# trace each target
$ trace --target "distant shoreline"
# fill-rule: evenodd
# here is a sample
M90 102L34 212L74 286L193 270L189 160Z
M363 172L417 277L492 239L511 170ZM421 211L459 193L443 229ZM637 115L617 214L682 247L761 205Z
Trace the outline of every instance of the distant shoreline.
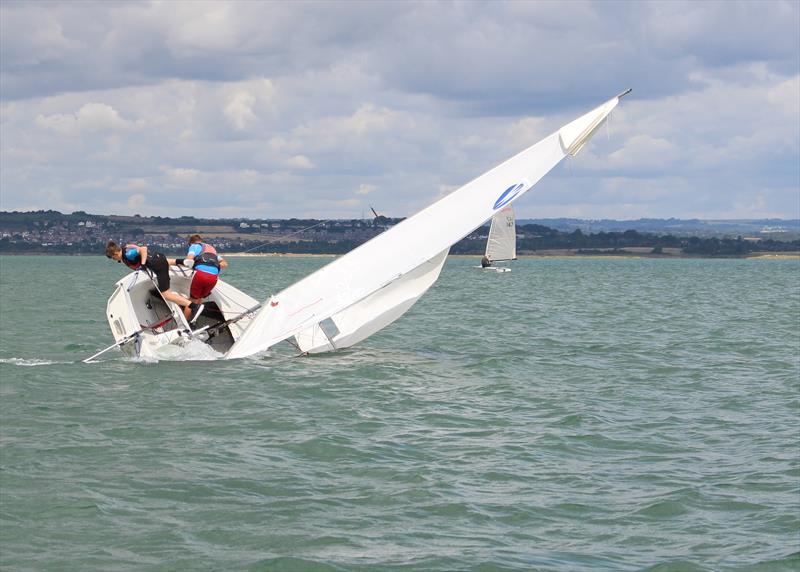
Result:
M520 254L517 259L573 258L592 259L655 259L666 260L689 259L759 259L782 260L800 260L800 252L782 252L778 253L762 252L755 252L745 255L723 255L715 256L709 255L675 254L656 254L633 252L620 252L604 254L595 254L583 253L567 250L549 250L548 252ZM345 254L321 253L269 253L225 252L223 257L236 258L336 258ZM73 256L82 257L103 256L102 254L90 253L56 253L34 252L2 252L0 256ZM462 259L475 259L480 260L482 254L449 254L448 257Z
M677 259L688 259L692 258L701 259L706 258L710 259L723 258L748 259L800 259L800 252L768 253L757 253L741 256L706 256L675 254L664 255L636 253L600 254L589 254L565 251L561 252L555 251L550 251L546 253L534 254L521 254L516 259L561 258L610 259L619 258ZM319 254L297 253L247 253L235 252L233 253L224 253L225 257L235 258L258 257L289 257L312 258L333 258L343 256L345 254ZM449 254L448 257L462 259L481 258L481 254Z

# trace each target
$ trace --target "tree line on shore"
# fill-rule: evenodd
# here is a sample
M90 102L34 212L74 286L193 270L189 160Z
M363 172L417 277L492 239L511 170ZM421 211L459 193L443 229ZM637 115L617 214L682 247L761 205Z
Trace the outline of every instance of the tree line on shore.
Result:
M653 255L662 255L665 249L680 249L681 254L700 256L744 256L753 252L793 252L800 251L800 240L780 241L772 239L746 240L742 236L721 238L715 237L705 238L693 236L687 237L682 236L641 233L635 230L589 233L584 233L579 229L569 232L564 232L541 225L530 224L517 226L517 252L522 253L549 250L570 250L582 254L604 254L625 253L625 248L650 248ZM476 254L482 252L485 247L485 240L467 237L452 247L451 254Z
M664 255L666 249L679 249L681 254L695 256L745 256L754 252L800 252L800 240L780 241L771 239L757 240L746 240L740 236L735 238L717 238L683 237L642 233L637 231L584 233L579 229L572 232L564 232L540 225L521 225L516 228L518 233L517 248L520 254L534 254L539 251L567 250L580 254L625 254L625 248L649 248L652 255ZM227 251L244 251L274 253L319 254L343 254L362 244L365 240L346 238L334 240L321 240L304 238L300 240L272 241L266 244L255 236L253 240L226 240ZM101 254L105 245L105 239L92 236L70 244L31 242L17 233L0 238L0 254ZM479 255L484 252L488 227L484 227L454 245L451 249L451 254ZM140 228L136 235L131 236L130 241L147 244L146 237L139 236Z
M236 229L242 223L236 219L215 220L184 217L180 218L90 215L81 211L67 215L54 211L0 213L0 229L4 230L0 243L0 253L13 254L101 254L109 228L114 228L114 236L126 241L147 244L147 227L157 225L162 228L171 227L170 235L177 238L179 231L184 234L204 225L229 225ZM540 224L517 225L517 251L522 254L551 250L567 250L581 254L624 254L626 248L649 249L650 254L658 256L667 252L693 256L745 256L753 252L800 252L800 240L748 239L741 237L702 237L647 233L634 230L586 233L578 229L571 232L560 231ZM342 235L332 240L330 232L324 238L315 232L296 233L292 239L265 241L260 234L246 234L247 238L225 239L225 247L229 252L240 251L306 254L344 254L400 221L380 216L368 221L321 221L313 219L290 219L277 221L282 229L305 228L318 228L325 223L329 230L356 227L370 230L355 236ZM23 236L25 229L45 230L59 225L63 228L72 228L81 223L88 229L89 220L106 227L106 232L87 232L76 240L65 242L38 240ZM481 255L485 249L488 226L483 226L450 248L451 254Z

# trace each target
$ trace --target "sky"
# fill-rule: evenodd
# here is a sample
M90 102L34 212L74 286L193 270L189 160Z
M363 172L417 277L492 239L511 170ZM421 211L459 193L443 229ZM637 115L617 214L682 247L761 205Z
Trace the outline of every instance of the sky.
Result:
M391 218L411 215L627 88L633 89L586 148L557 167L515 205L518 218L800 218L800 5L799 1L715 2L522 2L205 2L201 1L23 2L0 2L0 209L225 218L362 218L373 208Z

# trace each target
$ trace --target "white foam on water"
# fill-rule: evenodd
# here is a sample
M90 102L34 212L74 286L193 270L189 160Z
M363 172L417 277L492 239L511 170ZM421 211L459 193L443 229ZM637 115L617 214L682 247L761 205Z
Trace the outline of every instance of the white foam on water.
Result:
M31 358L0 358L0 363L9 363L14 365L23 366L29 366L52 365L62 363L72 363L70 362L62 362L47 360Z
M177 361L209 361L218 359L224 355L216 351L209 345L199 340L191 339L187 339L178 344L167 344L157 349L155 358L148 361L158 361L162 360Z
M136 357L124 355L117 355L117 359L128 362L146 364L153 364L163 361L212 361L222 358L223 354L216 351L210 346L200 340L194 339L182 339L181 341L170 344L166 344L154 350L154 355L144 355ZM103 361L101 357L86 363L99 363Z

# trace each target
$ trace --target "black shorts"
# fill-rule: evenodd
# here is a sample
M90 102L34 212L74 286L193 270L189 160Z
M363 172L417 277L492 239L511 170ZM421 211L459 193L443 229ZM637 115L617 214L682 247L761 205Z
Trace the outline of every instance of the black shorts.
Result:
M170 288L170 284L169 265L164 254L160 253L153 253L148 256L145 268L152 272L155 276L158 288L160 292L164 292Z

